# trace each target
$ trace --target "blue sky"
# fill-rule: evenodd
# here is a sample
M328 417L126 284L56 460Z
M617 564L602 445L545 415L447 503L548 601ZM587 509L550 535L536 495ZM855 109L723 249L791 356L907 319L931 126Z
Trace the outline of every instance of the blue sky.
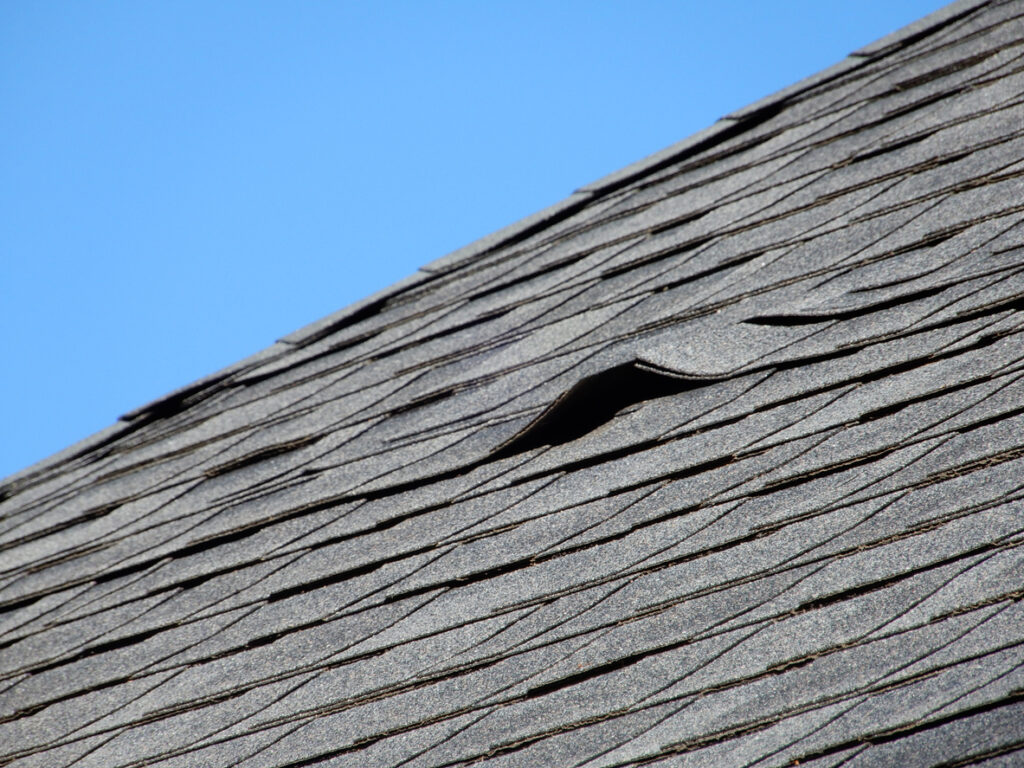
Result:
M0 309L2 343L0 477L16 471L113 422L120 414L271 344L276 338L398 280L417 267L557 200L584 184L670 144L737 108L841 59L845 54L943 5L935 0L632 2L307 2L56 2L13 0L0 4Z

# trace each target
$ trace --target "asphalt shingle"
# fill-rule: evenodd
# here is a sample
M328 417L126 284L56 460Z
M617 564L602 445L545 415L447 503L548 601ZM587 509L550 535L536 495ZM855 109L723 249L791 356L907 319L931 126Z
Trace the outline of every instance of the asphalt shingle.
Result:
M529 766L1018 765L1022 753L1024 493L1022 322L1024 17L1017 2L962 0L655 155L583 188L561 203L435 262L398 284L286 337L265 351L127 414L114 427L6 480L0 495L0 764L16 766Z

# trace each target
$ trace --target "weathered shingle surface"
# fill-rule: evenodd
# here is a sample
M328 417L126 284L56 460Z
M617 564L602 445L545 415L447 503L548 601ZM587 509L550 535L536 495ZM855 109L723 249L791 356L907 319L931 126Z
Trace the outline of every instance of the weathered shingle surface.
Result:
M495 766L824 766L1024 765L1024 2L962 2L668 151L579 191L563 204L425 268L401 285L288 337L262 354L125 417L114 429L6 481L0 510L0 764L16 766Z

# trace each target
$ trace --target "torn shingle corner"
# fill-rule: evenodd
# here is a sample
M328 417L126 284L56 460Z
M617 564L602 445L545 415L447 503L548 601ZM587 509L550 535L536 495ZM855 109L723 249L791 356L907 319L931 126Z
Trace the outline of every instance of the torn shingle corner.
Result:
M700 766L1016 765L1024 761L1024 601L1024 204L1024 12L1017 2L960 2L663 152L585 188L562 203L431 264L402 283L297 332L262 353L170 395L0 485L0 766L201 766L458 768Z
M632 405L677 394L707 382L678 375L637 361L613 367L582 379L559 397L523 430L495 451L494 458L503 458L544 446L559 445L586 435L609 421L617 414Z

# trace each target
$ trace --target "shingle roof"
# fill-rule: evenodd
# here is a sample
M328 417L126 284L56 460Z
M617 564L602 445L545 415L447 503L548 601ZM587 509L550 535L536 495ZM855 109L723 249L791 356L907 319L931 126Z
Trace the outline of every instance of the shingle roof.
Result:
M1024 762L1024 345L1024 3L975 1L956 4L628 169L585 187L562 203L434 263L394 287L285 338L261 354L129 414L109 430L9 479L0 494L0 763L21 766L518 766L1018 765Z

